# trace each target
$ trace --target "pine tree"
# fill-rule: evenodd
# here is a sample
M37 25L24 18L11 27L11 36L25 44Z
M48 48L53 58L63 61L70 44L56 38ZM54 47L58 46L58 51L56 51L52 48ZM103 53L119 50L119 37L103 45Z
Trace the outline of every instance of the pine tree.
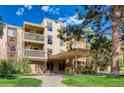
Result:
M112 52L111 69L111 76L115 77L118 76L119 76L119 67L118 65L120 53L120 40L121 26L123 25L124 21L124 6L119 5L107 6L102 6L96 5L98 6L89 5L87 6L82 6L82 7L85 11L85 13L81 13L81 12L78 8L77 10L79 17L80 20L83 20L83 23L81 24L82 28L83 30L83 28L92 27L92 28L95 32L96 38L97 36L99 37L103 35L104 34L109 33L106 31L112 31Z

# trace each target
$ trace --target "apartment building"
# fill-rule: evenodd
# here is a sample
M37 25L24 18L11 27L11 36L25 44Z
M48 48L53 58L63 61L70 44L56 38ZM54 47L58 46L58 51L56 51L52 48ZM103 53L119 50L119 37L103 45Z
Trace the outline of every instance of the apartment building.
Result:
M67 51L67 45L64 41L57 38L58 33L58 29L60 29L67 26L65 25L67 24L53 20L52 19L44 18L42 23L40 24L41 25L28 22L24 22L23 27L19 27L10 25L6 25L5 29L4 30L4 34L2 38L0 40L0 60L3 59L12 60L10 61L17 62L23 58L27 58L29 60L32 71L32 73L42 73L45 71L55 71L53 72L64 71L65 69L65 60L61 60L57 61L57 62L53 60L49 60L49 56L63 53ZM73 47L81 48L85 49L86 48L85 44L78 44L81 42L74 41L74 43ZM84 58L80 58L77 60L85 62L87 60Z

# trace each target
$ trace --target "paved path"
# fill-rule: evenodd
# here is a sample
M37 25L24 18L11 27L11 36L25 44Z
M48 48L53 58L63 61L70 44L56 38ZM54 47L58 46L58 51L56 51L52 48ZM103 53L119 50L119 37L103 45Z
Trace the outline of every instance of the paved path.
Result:
M23 76L23 78L35 78L39 79L43 81L42 87L66 87L66 85L62 84L61 81L62 80L64 75L63 75L49 74L51 75L47 75L35 76Z

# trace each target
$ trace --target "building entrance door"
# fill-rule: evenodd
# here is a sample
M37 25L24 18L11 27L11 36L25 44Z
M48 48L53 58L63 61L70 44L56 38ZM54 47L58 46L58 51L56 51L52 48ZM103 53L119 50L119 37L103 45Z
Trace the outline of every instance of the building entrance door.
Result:
M58 62L59 70L60 71L64 71L65 69L65 62L60 62L59 64Z
M53 71L53 62L48 62L47 65L47 70L52 71Z

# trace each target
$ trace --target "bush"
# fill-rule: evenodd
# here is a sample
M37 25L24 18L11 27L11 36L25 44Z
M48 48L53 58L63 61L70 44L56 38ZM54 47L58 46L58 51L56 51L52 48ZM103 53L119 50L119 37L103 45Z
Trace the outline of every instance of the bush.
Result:
M87 66L82 67L84 66L79 66L78 69L78 73L89 74L95 74L97 72L93 70L93 66L91 65L85 65Z
M15 71L13 63L10 61L5 60L1 60L0 63L0 76L10 76L15 73Z
M28 73L32 71L31 70L29 62L27 59L24 59L20 60L20 61L16 63L16 69L15 69L17 74L18 72L19 74L22 73L20 74L24 73Z
M74 67L73 66L69 66L65 68L65 73L69 75L72 75L74 72Z

